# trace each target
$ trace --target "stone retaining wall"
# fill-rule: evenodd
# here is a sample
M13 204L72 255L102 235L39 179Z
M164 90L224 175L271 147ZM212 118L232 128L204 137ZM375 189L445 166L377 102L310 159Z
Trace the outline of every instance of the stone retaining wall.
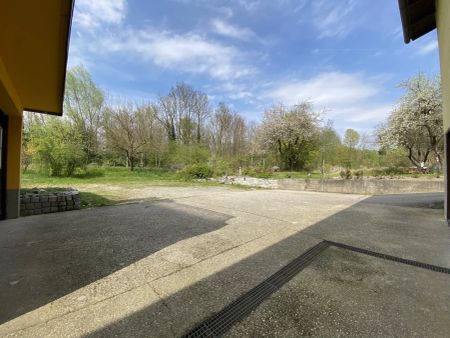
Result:
M238 176L234 177L221 178L219 181L226 184L237 184L264 188L288 190L333 192L340 193L367 194L389 194L415 192L437 192L444 191L444 181L431 179L427 180L401 179L379 179L375 178L353 179L346 180L342 179L312 180L298 179L262 179L251 177Z
M274 179L266 179L250 177L242 176L229 176L219 179L218 181L222 183L229 184L236 184L257 187L274 189L278 188L278 180Z
M77 210L81 208L79 191L73 189L59 192L49 192L41 189L30 192L24 193L20 195L20 215L22 216L37 215L45 213L62 212L62 211Z
M391 194L417 192L439 192L444 191L444 180L424 180L402 179L380 179L370 178L368 179L351 179L347 180L341 179L335 179L310 181L294 179L284 179L278 181L278 188L286 190L313 190L327 192L363 194L375 195L376 194ZM314 189L310 189L313 184L314 181Z

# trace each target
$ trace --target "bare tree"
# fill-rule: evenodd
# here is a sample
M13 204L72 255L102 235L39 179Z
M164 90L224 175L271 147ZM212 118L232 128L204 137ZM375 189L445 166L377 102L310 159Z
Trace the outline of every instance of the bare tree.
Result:
M232 111L228 106L220 102L215 112L210 121L211 141L211 146L214 152L217 156L229 159L233 158L237 158L245 152L246 148L246 134L247 130L245 120L238 114Z
M152 135L152 130L149 126L151 121L155 115L154 109L150 106L136 108L132 103L127 103L115 108L110 108L105 116L104 124L106 143L109 148L116 151L125 157L130 170L134 170L136 162L143 151L145 146L151 141Z
M195 141L199 143L202 141L202 130L207 119L210 113L208 99L206 94L195 90L191 87L183 83L180 83L173 87L167 96L160 97L159 102L159 112L158 116L166 130L168 137L170 141L176 141L185 144L189 144Z

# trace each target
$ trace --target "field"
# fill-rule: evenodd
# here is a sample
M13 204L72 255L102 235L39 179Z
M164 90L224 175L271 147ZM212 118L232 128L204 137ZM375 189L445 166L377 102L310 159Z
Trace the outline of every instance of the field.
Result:
M215 182L202 182L182 179L179 174L165 170L145 169L138 169L131 171L123 167L108 167L106 168L99 168L90 170L83 174L72 177L50 177L31 170L22 174L21 185L23 190L35 188L40 188L51 190L70 187L78 189L81 195L82 207L85 208L112 205L140 198L145 195L144 191L159 186L171 187L218 186L222 184ZM311 173L305 172L278 172L266 175L264 177L278 179L289 178L304 179L308 178L315 179L321 179L321 174L318 170ZM404 174L398 177L405 178L431 179L436 176L432 174L422 174L418 175ZM229 188L242 189L254 189L250 187L238 185L233 185ZM339 172L334 174L325 176L328 178L339 177Z
M119 167L111 167L106 169L92 170L86 174L73 177L50 177L34 171L28 171L22 174L21 181L22 190L26 190L34 188L42 188L48 190L71 187L79 190L81 195L82 207L85 208L111 205L135 199L137 195L137 191L157 186L180 187L203 186L218 186L222 184L214 182L207 182L189 181L181 179L177 173L163 170L143 169L137 169L131 172L127 168ZM232 188L241 189L251 189L251 188L233 184Z

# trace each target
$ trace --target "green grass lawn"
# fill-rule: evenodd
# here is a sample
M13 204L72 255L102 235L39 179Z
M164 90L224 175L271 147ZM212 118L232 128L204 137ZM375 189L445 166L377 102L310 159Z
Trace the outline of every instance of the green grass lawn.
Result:
M71 187L80 191L81 203L82 208L94 207L111 205L135 199L135 189L152 187L153 186L174 186L178 187L189 186L224 186L216 182L209 182L187 181L181 178L179 174L170 171L149 169L138 169L131 171L123 167L109 167L88 171L87 174L70 177L52 177L30 170L22 174L21 179L21 186L23 190L28 190L32 188L41 188L51 191L60 188L67 188ZM226 187L240 189L253 189L252 187L237 185L228 185Z
M139 169L131 171L123 167L111 167L103 169L98 169L89 171L85 174L72 177L52 177L33 171L27 171L22 176L22 187L49 186L67 186L83 184L113 184L136 185L144 183L149 184L153 183L155 184L175 182L179 184L187 184L190 182L184 182L180 180L177 173L161 170Z
M30 189L36 187L51 190L70 187L78 189L81 195L81 206L85 208L112 205L118 203L132 200L136 198L137 190L157 186L219 186L222 184L215 182L209 182L187 181L181 178L179 174L165 170L145 169L137 169L131 172L127 168L121 167L108 167L106 168L95 168L75 177L50 177L34 171L27 171L22 176L22 189ZM277 172L268 176L275 179L291 178L304 179L308 178L308 172ZM413 178L432 179L436 176L433 174L406 174L400 176L403 178ZM310 179L321 179L321 175L320 171L315 171L311 173ZM255 189L248 186L236 185L227 185L227 187L241 189ZM338 177L339 173L325 176L327 178Z

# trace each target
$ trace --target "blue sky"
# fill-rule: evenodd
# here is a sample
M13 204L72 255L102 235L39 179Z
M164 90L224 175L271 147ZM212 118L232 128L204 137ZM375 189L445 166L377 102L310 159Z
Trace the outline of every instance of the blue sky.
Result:
M401 94L398 84L420 71L432 75L439 73L439 63L436 32L432 32L408 45L404 45L397 0L230 0L226 1L204 0L174 0L156 1L134 0L76 0L69 56L69 67L83 63L93 77L95 82L106 91L111 100L132 100L143 102L155 100L160 95L166 94L175 83L183 81L208 94L213 107L220 101L226 102L249 120L260 121L265 110L278 101L289 105L304 100L312 101L315 110L324 112L324 119L333 119L335 128L342 134L347 127L369 134L386 117Z

